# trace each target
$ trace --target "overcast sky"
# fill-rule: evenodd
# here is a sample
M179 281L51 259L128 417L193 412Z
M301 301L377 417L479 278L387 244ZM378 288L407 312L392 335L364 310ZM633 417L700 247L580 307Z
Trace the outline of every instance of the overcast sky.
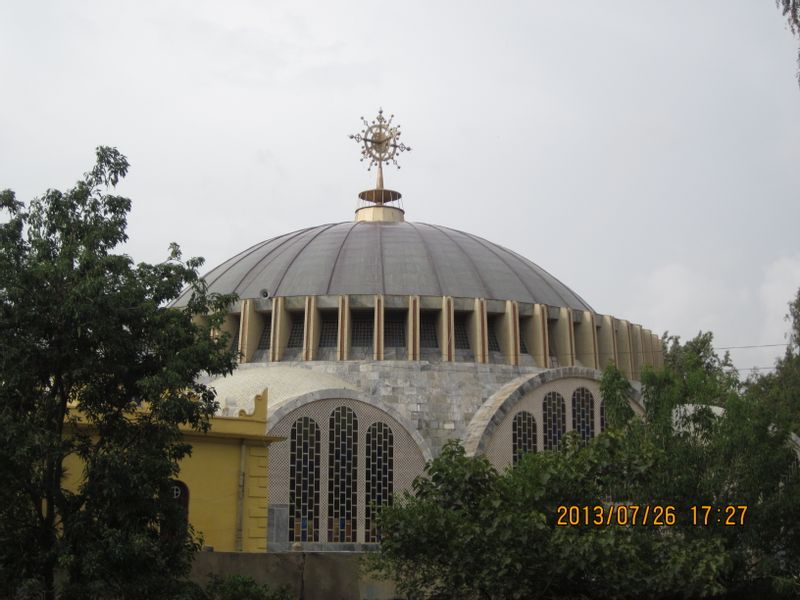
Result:
M718 347L785 343L787 303L800 285L798 170L800 154L800 90L795 79L797 46L772 0L512 2L301 2L297 1L153 2L3 0L0 9L0 188L11 188L26 202L49 187L67 188L92 165L96 145L114 145L129 157L132 167L120 190L133 200L126 251L137 261L161 261L171 240L180 243L186 255L204 255L210 268L256 242L307 226L353 219L357 192L374 186L374 173L367 173L355 142L347 138L382 107L402 124L404 141L414 149L385 175L387 187L402 191L407 219L459 228L518 251L562 280L599 311L687 338L711 329ZM769 367L783 347L731 350L738 368Z

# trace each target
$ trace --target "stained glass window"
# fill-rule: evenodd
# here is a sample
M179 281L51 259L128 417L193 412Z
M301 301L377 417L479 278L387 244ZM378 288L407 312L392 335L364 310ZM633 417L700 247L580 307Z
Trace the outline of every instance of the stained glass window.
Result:
M585 442L594 437L594 398L590 391L584 387L579 387L573 392L572 399L572 429L578 433Z
M329 424L329 467L328 490L328 542L357 542L357 457L358 423L355 413L347 407L337 407L331 414Z
M599 405L600 427L600 432L605 431L606 426L605 413L605 409L604 400L601 398Z
M390 427L386 423L378 422L371 425L367 431L366 438L366 497L365 516L366 542L380 542L380 533L377 527L376 518L381 506L391 503L393 491L394 460L393 453L393 434Z
M561 440L566 431L565 412L565 399L557 392L553 391L546 394L543 401L543 423L544 445L544 450L554 450L559 448Z
M516 465L526 453L536 452L536 423L532 414L526 411L520 411L514 417L512 423L512 454L513 464Z
M308 417L301 417L292 426L290 437L290 489L289 512L289 541L314 542L319 541L320 472L320 431L315 421Z

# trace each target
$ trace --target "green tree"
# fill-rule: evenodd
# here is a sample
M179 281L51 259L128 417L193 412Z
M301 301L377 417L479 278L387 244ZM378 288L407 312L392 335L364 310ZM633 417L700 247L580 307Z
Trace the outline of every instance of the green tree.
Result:
M775 368L771 373L766 373L748 380L748 388L751 394L757 395L762 402L766 403L775 414L778 422L786 423L794 433L800 434L800 369L800 288L795 297L789 304L789 313L785 316L790 325L790 330L787 347L783 356L776 361Z
M776 4L781 11L791 32L795 35L800 36L800 0L775 0ZM797 74L799 84L800 82L800 51L798 51L798 69Z
M251 577L239 575L233 575L222 577L212 575L204 593L199 593L196 600L292 600L289 592L285 589L273 589L266 585L259 585Z
M609 491L632 490L650 471L654 457L629 442L624 432L612 429L587 445L570 435L563 451L531 454L513 469L497 475L484 457L468 458L459 444L451 441L414 484L415 495L407 493L380 513L382 541L379 553L369 558L369 566L373 571L397 581L400 591L410 598L540 599L561 598L667 598L681 591L702 596L722 589L717 579L725 561L714 539L688 539L681 530L649 527L557 526L558 506L592 506L609 497Z
M124 240L130 200L110 192L128 170L128 162L116 149L99 147L95 167L69 191L50 190L26 207L9 191L0 192L0 209L8 213L0 232L0 481L0 596L56 598L56 573L62 574L60 598L177 598L177 581L187 573L198 542L169 493L179 460L190 452L178 429L180 423L205 431L216 407L213 390L198 382L198 374L229 374L236 364L224 338L210 335L234 298L207 294L197 271L203 259L183 261L175 244L166 263L134 265L130 257L114 251ZM186 285L193 287L193 296L185 309L166 308ZM84 472L65 474L65 460L77 456ZM64 480L68 474L79 484L68 488ZM195 315L211 315L200 323L192 322Z
M646 369L642 375L643 419L634 418L628 404L633 389L615 366L607 368L600 384L606 407L608 429L586 445L570 433L561 451L530 454L512 469L498 475L484 457L467 458L459 445L449 443L414 484L414 494L406 493L381 513L382 546L370 567L396 580L408 597L455 598L794 598L800 591L800 474L790 421L772 407L800 397L798 384L788 393L781 389L785 357L775 373L744 390L728 358L715 355L711 334L701 334L686 343L668 337L664 370ZM675 523L667 527L637 526L557 526L558 507L599 505L674 506ZM744 524L725 526L726 506L748 506ZM702 522L702 509L693 515L690 506L711 506L714 510L707 524ZM793 315L800 314L799 299L792 304ZM786 357L795 357L794 345Z
M751 578L774 588L786 589L800 596L800 437L800 301L800 289L789 305L790 334L785 354L777 361L773 372L752 377L746 383L745 392L727 412L725 438L731 440L727 453L721 455L721 461L732 466L729 481L715 482L719 489L729 490L756 508L753 525L743 535L741 547L749 550L748 555L740 556L740 563Z

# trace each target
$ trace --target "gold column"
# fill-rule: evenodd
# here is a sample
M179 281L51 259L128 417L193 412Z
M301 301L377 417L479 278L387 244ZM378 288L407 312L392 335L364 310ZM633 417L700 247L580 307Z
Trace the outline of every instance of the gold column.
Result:
M350 344L350 321L349 300L349 296L339 296L339 303L338 319L337 332L337 360L343 361L348 359Z
M418 295L409 296L407 320L407 340L408 360L413 361L419 360L420 354L420 304Z
M384 304L383 295L377 294L374 300L374 317L373 340L373 356L374 360L383 360L384 356Z
M440 313L437 325L439 336L443 362L453 362L455 351L453 334L454 328L454 320L453 301L452 297L446 296L442 298L442 309Z
M531 319L532 335L528 347L536 365L541 368L550 368L549 350L548 306L541 304L533 304L533 314Z

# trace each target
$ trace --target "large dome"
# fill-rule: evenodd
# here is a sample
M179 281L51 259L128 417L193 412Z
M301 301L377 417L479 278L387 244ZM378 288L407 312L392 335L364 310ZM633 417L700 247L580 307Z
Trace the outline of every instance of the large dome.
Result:
M358 221L321 225L285 234L260 243L240 253L209 272L205 278L212 292L235 293L241 298L261 297L265 289L271 297L369 294L443 296L512 300L593 311L581 297L543 269L515 252L471 234L441 226L401 221ZM186 302L185 293L175 304Z

